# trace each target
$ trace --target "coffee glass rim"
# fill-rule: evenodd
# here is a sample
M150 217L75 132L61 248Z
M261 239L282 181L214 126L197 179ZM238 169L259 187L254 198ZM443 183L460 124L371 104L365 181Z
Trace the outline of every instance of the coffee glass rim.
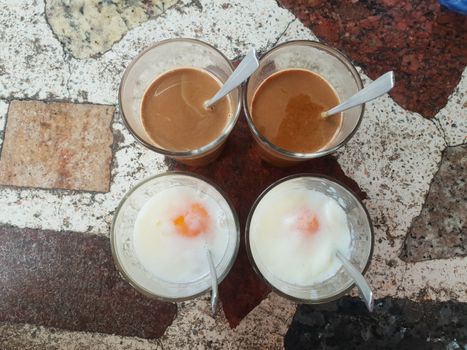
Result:
M246 252L250 263L257 276L264 282L277 294L287 299L297 303L312 304L322 304L336 300L347 294L356 285L354 281L346 288L337 294L317 300L303 299L287 294L279 289L270 282L267 279L260 270L256 263L251 250L250 239L250 226L252 218L257 207L266 194L267 194L277 186L284 182L298 178L310 178L324 180L339 186L351 194L360 205L366 215L369 225L371 241L369 254L364 268L362 271L362 276L366 273L373 257L374 243L375 238L373 225L368 210L361 199L358 197L350 187L340 181L326 175L315 173L297 173L282 178L274 182L261 192L261 193L255 200L250 209L245 225L245 229L244 236Z
M276 152L287 157L304 160L318 158L333 153L346 144L351 139L358 129L362 121L365 109L365 104L362 104L362 109L358 119L357 123L351 132L338 144L330 148L325 150L307 153L288 151L280 147L275 145L266 138L256 127L250 114L247 98L248 87L251 77L246 82L242 94L243 110L248 124L251 130L261 143L265 144L270 148ZM357 70L348 57L340 51L327 45L314 40L290 40L275 46L263 54L259 60L260 64L268 56L275 51L291 45L309 46L323 50L332 55L348 68L356 82L359 90L363 89L363 82Z
M170 302L181 302L191 300L200 296L211 290L211 286L204 290L190 296L177 298L173 298L161 296L154 293L140 285L128 274L118 257L115 228L117 218L123 206L133 193L145 184L157 178L168 177L175 175L180 175L195 178L205 182L216 190L225 200L232 214L234 220L236 232L236 240L232 258L227 267L217 279L219 285L228 275L232 269L238 255L241 237L241 230L239 218L233 203L224 191L215 183L209 179L201 175L187 171L176 171L168 171L147 177L139 181L127 191L121 199L113 215L110 232L110 244L112 257L115 265L121 277L136 290L146 296L153 299Z
M225 141L238 121L239 116L242 109L242 104L243 86L241 85L236 88L238 92L238 102L236 107L229 122L218 137L206 145L190 151L173 151L162 148L147 142L138 135L130 125L122 107L123 103L122 104L123 87L134 65L149 51L157 47L176 42L192 43L196 45L204 46L220 55L222 59L224 59L233 72L235 68L230 60L218 49L212 45L204 41L192 38L172 38L159 41L149 46L136 55L128 65L125 70L120 82L118 96L118 103L123 122L126 127L139 143L151 150L169 157L180 158L190 158L202 155L214 149ZM186 66L185 68L198 68Z

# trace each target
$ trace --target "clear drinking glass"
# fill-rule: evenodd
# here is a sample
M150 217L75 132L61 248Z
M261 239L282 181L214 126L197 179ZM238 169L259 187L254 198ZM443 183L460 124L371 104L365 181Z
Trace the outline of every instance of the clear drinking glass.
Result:
M325 177L308 174L298 174L281 179L267 188L256 200L250 212L246 226L246 247L248 256L253 267L257 274L279 294L291 300L302 303L323 303L338 299L354 286L354 281L342 266L334 275L321 282L303 286L289 283L277 277L261 260L256 248L250 240L250 226L255 215L255 210L262 200L266 199L276 191L282 189L303 189L314 190L334 199L347 215L348 226L351 237L349 260L362 272L366 271L371 258L373 246L373 230L368 212L360 200L345 186Z
M358 106L344 112L342 125L338 133L330 143L323 149L310 153L298 153L285 150L275 145L262 135L255 125L251 113L251 106L254 95L257 89L263 81L273 74L282 70L298 68L310 70L320 75L333 86L339 97L340 101L344 101L362 89L363 85L359 75L352 63L340 52L323 44L313 41L290 41L275 47L266 53L260 60L260 65L258 69L249 79L243 93L243 101L246 118L262 158L274 165L281 166L293 165L302 161L323 156L335 151L346 143L357 130L364 112L364 105Z
M214 140L200 148L187 151L174 151L160 147L149 138L143 126L140 113L141 102L146 90L157 77L166 72L178 68L185 68L190 67L203 69L218 79L221 83L225 82L234 70L232 64L220 51L208 44L194 39L170 39L159 42L140 53L128 66L122 78L119 91L119 103L124 122L127 127L137 140L150 149L184 163L197 166L207 164L213 160L220 154L222 147L237 121L241 107L241 87L234 90L229 94L232 114L222 133Z
M112 253L116 266L123 276L135 289L148 296L169 301L179 301L191 299L204 293L211 289L211 278L209 272L196 280L180 283L176 283L163 280L146 270L137 257L134 247L134 227L138 213L147 201L152 198L155 194L174 187L188 187L196 190L199 196L210 196L221 208L223 215L220 219L228 229L228 241L226 249L222 258L215 266L219 283L224 279L232 267L238 252L240 237L240 228L238 219L234 209L230 202L217 186L198 176L183 172L169 172L148 178L142 181L129 191L122 199L115 213L111 231L111 245Z

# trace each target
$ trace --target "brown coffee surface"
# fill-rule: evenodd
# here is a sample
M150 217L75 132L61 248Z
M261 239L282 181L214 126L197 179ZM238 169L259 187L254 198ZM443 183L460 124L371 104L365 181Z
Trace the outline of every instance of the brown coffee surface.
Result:
M321 113L339 104L340 100L332 86L321 76L313 72L302 69L288 69L277 72L266 79L258 88L253 97L250 109L253 121L258 131L273 144L287 151L303 153L315 152L325 147L337 134L342 123L342 115L337 115L323 119Z
M144 94L141 105L141 114L142 122L147 134L157 146L170 151L188 151L197 149L208 144L216 139L223 131L231 115L231 99L227 96L210 108L204 108L204 102L209 99L220 89L221 85L219 81L207 72L197 68L179 68L167 72L157 77Z

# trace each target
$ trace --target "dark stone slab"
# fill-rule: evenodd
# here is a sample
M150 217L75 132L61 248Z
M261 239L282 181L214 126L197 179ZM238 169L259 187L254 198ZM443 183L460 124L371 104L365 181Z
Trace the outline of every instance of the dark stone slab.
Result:
M325 349L329 350L346 349L396 349L400 350L407 349L413 350L420 349L426 350L435 349L464 349L467 345L467 304L452 301L443 303L429 302L418 303L403 299L386 298L376 301L374 313L369 313L362 302L357 298L345 297L334 303L314 306L304 305L299 306L284 340L285 349L291 350L298 349Z
M447 99L459 82L464 68L467 63L467 17L442 9L436 1L415 0L411 1L379 0L360 1L338 0L334 1L320 0L278 0L281 5L289 9L322 40L339 49L349 56L354 62L362 67L370 78L374 79L386 71L394 70L396 75L396 85L391 94L395 101L405 108L419 113L426 117L432 117L447 103Z
M401 254L403 260L411 262L467 255L467 185L466 181L467 167L467 145L445 148L440 167L431 184L428 195L419 216L414 219L407 235Z
M243 239L244 227L251 206L260 193L275 181L292 174L303 173L314 173L327 175L347 185L361 198L366 198L365 193L361 191L356 183L345 175L334 157L328 156L317 159L289 168L276 168L262 161L257 152L251 135L243 115L242 115L229 138L219 159L206 167L198 168L192 168L167 160L170 169L177 170L187 170L205 176L221 187L232 201L238 214L241 225L242 239L238 256L232 270L220 286L220 296L227 319L232 327L237 326L242 319L268 295L270 291L269 287L259 279L251 267L247 256Z
M112 259L109 242L107 238L71 232L59 232L16 228L0 226L0 321L26 323L61 328L70 330L109 333L147 338L159 338L172 322L176 314L176 305L150 299L138 293L118 275Z

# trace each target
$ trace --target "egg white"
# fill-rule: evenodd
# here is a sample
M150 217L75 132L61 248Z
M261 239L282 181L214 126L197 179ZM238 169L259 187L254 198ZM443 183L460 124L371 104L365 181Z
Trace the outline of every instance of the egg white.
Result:
M158 193L145 203L137 215L134 227L134 246L135 254L146 270L158 278L168 282L179 283L188 283L198 280L209 273L209 267L206 254L206 244L210 249L215 266L221 261L228 244L228 229L224 223L225 215L217 202L207 195L202 195L194 189L187 187L174 187ZM173 219L187 211L193 203L200 203L206 209L211 220L211 224L207 232L202 233L194 237L186 237L177 232Z
M256 208L250 224L250 244L253 256L259 268L266 277L270 274L285 282L300 286L306 286L320 282L334 275L341 265L335 254L337 248L348 256L351 238L345 212L334 199L316 191L304 189L276 188L265 196ZM299 213L304 209L315 215L319 222L319 230L313 234L306 234L299 229L297 224Z

